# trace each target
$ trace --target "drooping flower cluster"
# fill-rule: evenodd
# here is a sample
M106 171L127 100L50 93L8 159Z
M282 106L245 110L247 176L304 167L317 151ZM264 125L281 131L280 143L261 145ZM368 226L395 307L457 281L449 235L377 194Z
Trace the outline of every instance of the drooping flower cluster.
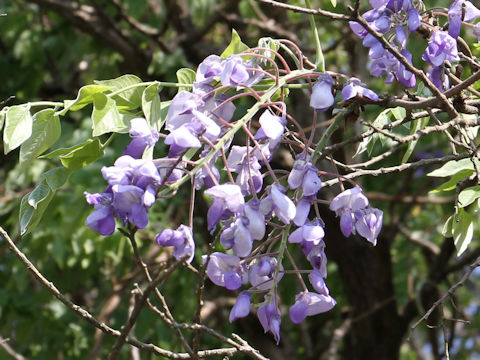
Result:
M335 212L337 216L340 216L340 225L342 233L347 237L356 233L365 238L374 245L376 245L378 235L381 229L383 217L383 212L378 209L370 207L367 197L363 193L360 187L356 187L346 190L335 197L330 204L330 209Z
M281 240L284 252L286 246L299 246L311 268L307 270L311 290L302 282L303 290L295 296L295 301L290 308L290 319L295 323L301 323L306 317L328 311L336 305L325 282L327 271L324 224L320 216L310 217L311 209L318 206L318 194L322 187L319 171L307 150L298 155L288 176L278 179L271 169L268 174L262 173L262 168L269 168L274 152L280 145L287 129L286 103L279 101L263 110L258 118L259 127L243 147L233 142L233 137L227 138L235 110L231 93L254 85L262 79L264 72L253 59L245 61L239 54L226 58L210 55L199 65L191 91L180 91L171 102L165 122L164 144L169 145L168 156L148 161L146 149L155 146L160 136L144 119L138 118L131 121L130 135L133 139L112 167L103 167L102 174L108 185L103 194L86 194L87 201L96 209L85 221L91 229L107 236L115 231L115 219L141 229L148 225L148 210L153 205L162 186L166 186L180 179L193 161L182 157L189 149L198 149L198 165L193 174L195 189L202 191L211 201L206 217L208 231L212 234L218 230L220 244L225 252L217 251L202 258L208 278L215 284L233 291L242 289L228 319L234 321L249 315L252 302L257 304L257 316L265 331L270 331L278 343L280 339L281 309L277 286L287 272L279 254L270 250ZM382 223L381 211L368 207L368 200L338 200L341 194L332 201L331 208L340 216L342 232L357 233L375 244ZM181 224L176 230L168 228L162 229L155 238L157 244L164 247L173 247L173 257L192 263L195 253L195 244L192 227ZM333 86L335 82L331 75L314 73L318 78L312 90L311 107L319 111L325 111L334 105ZM358 97L365 97L375 101L379 98L358 79L350 77L343 86L342 94L345 101ZM274 225L266 238L268 223ZM265 176L270 174L272 182L266 183ZM223 159L223 170L216 162ZM221 171L228 175L222 178Z
M124 225L130 223L139 228L145 228L148 223L148 211L155 201L156 197L156 187L161 181L158 171L152 161L139 159L135 159L128 155L124 155L116 160L114 166L102 168L102 174L108 185L103 194L93 194L85 193L87 201L90 205L94 205L95 211L87 217L86 223L92 230L97 231L103 235L109 235L113 233L115 229L115 218L119 219Z
M468 0L455 0L448 9L448 32L427 23L427 28L431 33L428 45L421 59L431 64L427 76L434 85L444 92L450 86L444 65L445 61L454 62L459 61L457 46L457 39L460 34L462 23L470 23L480 17L480 10ZM417 31L422 24L419 8L421 1L416 5L412 0L370 0L372 9L362 15L372 29L387 37L391 45L401 53L408 63L412 64L412 55L406 47L409 35ZM398 58L384 48L380 41L359 23L351 21L350 26L353 32L363 40L363 45L369 48L369 56L372 60L370 67L370 73L374 76L378 77L386 75L386 83L391 83L396 79L406 87L414 87L416 82L415 77ZM480 40L480 25L476 24L474 28L474 33Z
M362 15L372 29L384 35L390 34L394 34L393 39L389 39L390 44L400 51L410 64L412 60L412 56L410 52L406 47L407 41L409 34L416 32L421 23L419 11L413 4L411 0L402 1L396 0L371 0L370 3L373 8ZM361 24L351 21L349 26L355 34L363 40L363 45L369 48L369 56L372 60L370 67L370 73L374 76L378 77L386 75L386 83L391 83L396 79L406 87L410 88L415 86L416 80L414 74L405 69L404 65L388 51L384 48L381 42L373 35L368 32Z

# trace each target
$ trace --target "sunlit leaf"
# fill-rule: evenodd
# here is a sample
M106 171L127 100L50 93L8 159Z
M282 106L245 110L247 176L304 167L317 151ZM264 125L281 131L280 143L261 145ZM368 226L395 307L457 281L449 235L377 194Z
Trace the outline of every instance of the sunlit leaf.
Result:
M10 107L6 113L5 126L3 135L4 147L4 153L6 154L18 147L28 139L29 139L32 133L33 120L30 113L30 106L28 105L19 105Z
M53 109L46 109L36 113L33 117L33 121L32 136L20 146L20 162L31 160L39 156L54 144L59 139L61 132L61 127L59 117L55 115Z

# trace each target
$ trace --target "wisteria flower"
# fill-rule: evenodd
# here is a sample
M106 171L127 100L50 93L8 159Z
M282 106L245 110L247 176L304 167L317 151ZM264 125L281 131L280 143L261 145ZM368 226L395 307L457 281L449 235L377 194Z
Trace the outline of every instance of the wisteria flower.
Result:
M84 192L86 199L89 204L94 206L95 211L88 216L85 223L88 227L104 236L113 234L115 228L114 209L112 205L112 196L111 189L109 193L98 194L91 194L87 192Z
M456 0L450 5L448 12L448 22L449 20L448 34L452 37L456 39L460 34L461 27L462 21L466 22L470 22L480 17L480 10L475 7L470 1L462 0Z
M231 323L235 321L240 318L247 317L250 312L251 295L248 291L244 291L239 294L239 295L235 304L231 310L229 317L229 322Z
M205 194L214 198L214 201L208 211L207 216L208 229L211 230L216 225L219 220L225 220L231 217L235 213L239 213L243 211L244 207L244 199L240 188L238 185L230 184L224 184L212 187L204 192Z
M435 31L430 40L429 44L422 57L423 60L428 62L435 67L438 67L444 63L444 61L459 61L460 59L458 55L457 45L456 40L445 31Z
M369 207L369 208L362 210L357 210L355 213L355 228L357 233L366 239L370 242L375 246L377 242L377 238L380 232L382 226L383 216L383 212L378 209Z
M235 290L241 287L241 285L247 283L248 279L245 266L240 263L240 258L234 255L230 255L218 252L210 254L206 272L210 280L215 284L219 286L225 287L230 290ZM208 256L206 255L202 256L203 263L206 263Z
M246 257L251 254L253 243L253 238L247 226L248 226L249 220L245 217L242 216L235 219L221 234L220 241L225 250L232 249L237 256L242 257Z
M308 316L316 315L330 310L336 305L336 301L332 297L328 295L324 295L306 291L297 295L295 304L290 308L290 317L292 321L297 324L300 323Z
M310 100L310 106L315 109L319 111L325 111L332 106L334 102L334 98L332 92L332 87L334 83L333 79L330 75L326 74L320 74L317 80L312 89L312 94Z
M281 185L277 184L274 184L267 187L267 191L270 192L268 196L261 200L260 207L260 211L265 215L269 214L273 211L278 218L285 224L288 224L295 217L296 213L296 208L294 204L291 199L287 196L285 194L286 189Z
M271 287L274 280L273 277L275 272L278 265L277 259L272 257L267 256L263 256L261 259L250 266L248 273L249 282L255 287L260 290L267 290ZM280 268L278 274L277 283L281 280L283 276L283 267L280 263Z
M346 83L342 90L342 95L344 100L346 101L357 96L363 96L375 101L379 101L378 95L370 89L364 87L364 85L359 79L352 77Z
M133 138L123 153L125 155L129 155L135 158L141 158L144 151L147 146L154 146L159 138L159 133L155 130L150 128L147 122L144 118L133 118L130 123L131 124L129 133Z
M342 233L348 238L351 234L353 229L354 221L354 212L358 210L366 208L369 204L368 200L362 191L360 187L357 186L351 189L348 189L336 196L332 201L330 205L330 210L335 211L337 216L341 216L340 221L340 225Z
M155 240L159 245L164 246L174 246L175 250L174 250L173 254L176 259L180 261L183 257L188 256L186 260L189 264L193 259L195 251L195 245L193 237L192 229L187 226L182 224L175 230L169 229L165 229L157 235Z
M246 82L249 78L249 74L243 60L240 56L236 55L230 55L225 61L224 68L221 74L220 79L222 85L227 86L235 86Z
M290 188L293 189L302 188L303 196L311 196L316 194L320 189L322 185L322 182L318 175L318 170L315 166L305 159L305 155L301 153L295 162L291 171L288 178L288 183Z
M281 313L279 307L277 306L276 301L272 298L269 302L264 305L260 306L257 311L257 315L265 333L271 331L277 344L279 343L280 339L280 333ZM268 301L268 296L265 296L265 300Z

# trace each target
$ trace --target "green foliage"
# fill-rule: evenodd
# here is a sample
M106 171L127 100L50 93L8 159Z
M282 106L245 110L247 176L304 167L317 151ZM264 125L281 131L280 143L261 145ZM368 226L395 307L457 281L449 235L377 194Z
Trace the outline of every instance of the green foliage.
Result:
M181 68L183 69L179 69L176 73L177 77L177 82L180 84L186 84L191 85L195 82L196 73L194 70L187 68ZM191 90L191 86L181 86L178 88L178 92L185 90L187 91Z
M20 146L20 162L32 160L36 158L48 149L57 141L61 134L61 128L59 116L55 115L54 109L46 109L36 113L33 117L33 128L31 137Z
M4 152L6 154L20 146L23 143L30 138L32 131L33 120L30 113L30 107L27 103L26 105L20 105L9 108L6 114L5 127L3 132Z
M232 29L232 35L230 44L227 47L222 53L220 56L223 58L226 58L231 55L240 53L248 49L248 46L242 42L240 37L235 29Z

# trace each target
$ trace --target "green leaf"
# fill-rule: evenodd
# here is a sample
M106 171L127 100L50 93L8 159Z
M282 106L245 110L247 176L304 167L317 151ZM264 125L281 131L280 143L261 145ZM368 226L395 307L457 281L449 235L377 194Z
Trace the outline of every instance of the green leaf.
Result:
M54 192L50 190L48 186L47 187L43 181L33 192L24 196L21 201L19 218L20 220L20 227L21 235L24 235L30 232L39 222L48 205L54 196ZM40 186L42 190L38 190L38 195L32 195ZM40 194L45 195L44 191L48 190L45 197L44 195L40 200ZM35 208L28 203L30 202L34 203L36 207Z
M145 117L147 121L154 130L160 131L162 126L161 105L161 100L158 92L159 90L159 84L153 84L145 88L142 95L142 109Z
M95 94L104 92L112 88L109 86L101 85L97 85L91 84L93 85L88 85L81 87L75 100L64 100L64 109L57 114L60 115L64 115L68 111L76 111L81 109L87 105L93 102Z
M75 170L84 167L100 158L104 153L104 151L99 140L99 139L92 140L88 140L88 141L69 153L60 156L60 159L64 167L65 167L71 170Z
M20 162L31 160L36 158L44 152L56 142L60 136L61 132L61 127L59 117L55 115L53 109L46 109L36 113L33 117L33 121L32 136L20 146Z
M92 114L92 125L93 131L92 135L96 137L103 134L111 132L121 132L129 129L124 123L114 100L101 93L94 94L94 108Z
M71 171L63 167L59 167L50 170L41 175L45 180L51 190L55 191L57 190L65 184L71 174Z
M467 212L463 209L459 207L458 216L458 222L454 220L452 226L452 230L454 241L457 251L457 256L460 256L464 252L465 252L472 239L474 230L474 218Z
M442 184L433 190L430 191L429 194L433 194L443 192L450 191L456 188L457 183L469 176L473 174L474 170L463 170L452 176L452 178L446 182Z
M183 84L188 84L190 85L194 83L196 78L196 73L192 69L186 68L181 68L176 72L177 80L178 78L178 83ZM178 88L178 92L185 90L188 91L192 89L192 86L183 86L185 87L180 87Z
M330 0L331 3L333 7L336 7L337 2L335 1L337 0Z
M411 126L412 126L410 134L414 134L419 130L421 130L425 128L428 123L430 119L428 116L424 118L414 120ZM407 146L407 149L402 159L401 163L406 163L410 157L419 139L415 139L417 140L410 141Z
M445 237L453 237L452 228L453 220L454 216L453 215L449 217L445 223L442 230L442 235Z
M28 139L29 139L32 133L32 129L33 121L30 112L30 106L26 104L27 105L19 105L10 107L6 114L5 126L3 135L4 147L4 153L6 154L18 147Z
M474 169L474 165L471 159L467 158L456 161L458 160L453 160L446 163L441 167L427 174L427 176L438 177L446 177L454 175L464 170L471 170L473 175ZM474 160L479 167L480 161L475 158Z
M35 209L37 209L39 203L40 203L45 200L48 196L51 190L49 186L44 182L40 184L29 194L28 199L28 204L34 208Z
M40 156L39 157L39 158L44 159L52 159L58 156L65 154L67 154L75 150L84 146L85 144L86 143L82 143L66 148L60 148L53 151L44 155Z
M465 189L461 191L458 197L459 206L462 208L467 206L471 204L478 198L480 198L480 186L474 186Z
M396 120L403 120L406 116L406 111L404 108L400 107L397 107L389 109L391 114L395 117Z
M231 55L240 53L248 49L248 46L242 42L240 37L234 28L233 30L232 28L232 38L230 43L221 55L222 58L226 58Z
M139 87L134 87L127 90L121 92L114 96L114 98L119 106L125 107L129 109L135 109L140 107L142 103L142 94L143 90ZM116 92L120 90L136 84L141 84L142 80L138 77L134 75L127 74L115 79L99 81L95 81L95 84L106 86L110 87L112 92Z

